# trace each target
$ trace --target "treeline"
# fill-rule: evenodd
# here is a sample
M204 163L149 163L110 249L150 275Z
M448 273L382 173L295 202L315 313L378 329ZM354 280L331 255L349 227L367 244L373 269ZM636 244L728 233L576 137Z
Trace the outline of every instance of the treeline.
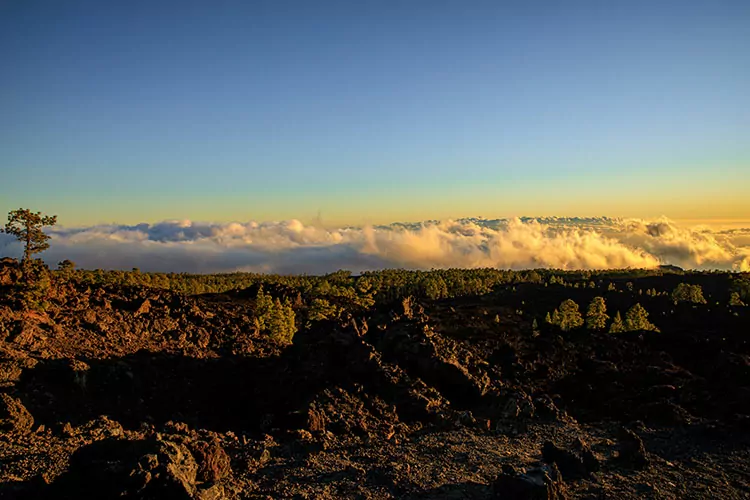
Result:
M569 271L554 269L518 271L489 268L471 269L451 269L424 271L396 269L366 272L356 276L347 271L339 271L322 276L265 274L242 272L211 274L165 273L140 272L137 268L130 271L72 269L69 265L55 272L63 277L87 284L129 286L144 286L168 290L189 295L211 293L223 293L231 290L244 289L256 284L280 284L308 292L317 287L341 287L372 291L384 300L394 300L408 295L433 299L448 298L488 293L499 285L530 283L570 286L596 286L596 281L616 279L634 279L646 276L660 276L667 272L662 270L632 269L597 271Z
M227 292L259 285L281 286L295 290L308 298L324 298L332 304L319 302L313 305L321 310L355 304L366 309L373 304L394 302L408 296L430 299L451 298L487 294L501 286L531 284L577 288L620 290L649 296L670 295L676 301L688 300L698 303L705 303L701 290L688 283L680 284L674 292L650 288L636 289L632 280L669 275L681 279L715 273L674 271L670 269L632 269L593 271L571 271L552 269L517 271L488 268L472 269L448 269L425 271L397 269L366 272L358 276L343 270L321 276L266 274L242 272L213 274L153 273L138 271L76 270L71 262L64 262L55 273L59 278L85 284L152 287L190 295ZM750 303L750 277L746 274L731 274L731 304L738 305Z

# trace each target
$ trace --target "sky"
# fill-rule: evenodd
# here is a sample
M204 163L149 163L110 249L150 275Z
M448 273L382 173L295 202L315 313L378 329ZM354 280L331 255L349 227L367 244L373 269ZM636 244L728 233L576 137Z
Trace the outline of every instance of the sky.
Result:
M488 217L598 215L699 220L750 220L750 2L745 0L551 1L171 1L0 0L0 212L21 207L57 214L59 224L69 227L188 219L214 222L294 220L339 226L480 216Z

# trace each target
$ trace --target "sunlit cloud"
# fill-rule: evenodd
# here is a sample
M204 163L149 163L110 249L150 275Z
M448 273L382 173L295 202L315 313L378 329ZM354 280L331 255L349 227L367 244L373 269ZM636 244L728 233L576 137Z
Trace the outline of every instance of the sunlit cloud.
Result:
M279 222L205 223L185 220L133 225L104 225L81 228L51 228L51 248L42 255L51 266L64 259L71 259L83 268L126 269L137 267L145 271L206 273L240 271L319 274L344 268L356 272L388 268L422 269L464 267L592 269L650 267L666 264L698 269L750 270L750 230L712 231L706 228L687 228L667 219L653 220L594 218L469 219L375 226L326 229L292 220ZM4 255L21 255L21 245L8 235L0 235L0 249Z

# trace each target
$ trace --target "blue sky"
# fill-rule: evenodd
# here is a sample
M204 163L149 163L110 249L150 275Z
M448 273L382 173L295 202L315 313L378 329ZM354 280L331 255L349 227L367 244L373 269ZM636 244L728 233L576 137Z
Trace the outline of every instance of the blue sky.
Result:
M168 219L228 220L313 219L320 210L325 221L350 224L467 216L556 215L669 216L675 218L750 217L750 18L750 1L534 1L528 2L466 1L343 2L271 1L131 1L127 2L0 0L0 138L0 211L22 206L57 214L64 225Z

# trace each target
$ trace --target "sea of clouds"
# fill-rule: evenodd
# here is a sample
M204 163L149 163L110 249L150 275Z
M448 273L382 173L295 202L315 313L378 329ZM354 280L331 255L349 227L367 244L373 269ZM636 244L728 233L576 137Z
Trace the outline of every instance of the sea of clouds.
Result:
M134 225L103 225L80 228L49 227L52 247L41 255L52 266L66 258L83 268L126 269L137 267L144 271L205 273L238 271L321 274L341 269L357 272L387 268L423 269L461 267L594 269L656 266L669 264L691 269L716 269L750 271L750 228L725 231L683 227L667 219L651 220L596 218L553 218L471 219L328 229L294 220L280 222L206 223L186 220ZM0 255L21 256L21 246L13 237L0 233Z

